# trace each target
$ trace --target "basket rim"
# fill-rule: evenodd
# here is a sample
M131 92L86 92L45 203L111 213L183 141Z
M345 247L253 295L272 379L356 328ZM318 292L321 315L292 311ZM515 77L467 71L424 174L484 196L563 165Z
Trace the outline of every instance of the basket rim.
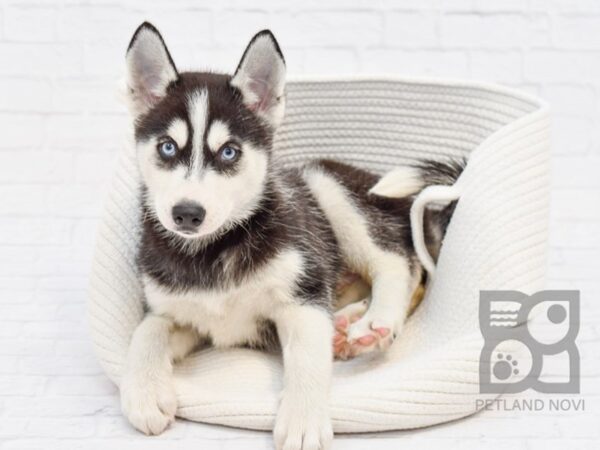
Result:
M516 98L538 105L538 109L549 109L549 105L547 101L535 95L525 92L518 88L504 85L496 82L462 78L426 76L422 77L412 76L405 76L392 73L366 73L364 74L326 74L322 75L312 74L293 75L287 77L287 83L295 84L308 83L337 83L386 82L417 85L420 84L438 86L459 87L480 89L491 92L514 96Z

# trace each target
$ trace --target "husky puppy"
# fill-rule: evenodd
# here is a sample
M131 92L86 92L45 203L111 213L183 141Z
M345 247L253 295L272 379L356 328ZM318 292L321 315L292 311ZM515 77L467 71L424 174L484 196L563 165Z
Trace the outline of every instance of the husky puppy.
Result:
M271 32L260 31L250 42L233 76L222 74L178 71L159 32L148 22L138 27L127 50L128 100L135 122L135 142L142 183L142 236L138 259L148 313L133 335L120 388L123 411L135 428L147 434L159 434L174 420L177 404L172 382L172 362L186 355L202 340L208 339L216 347L247 346L262 348L278 343L283 353L284 387L273 431L277 449L329 449L333 434L327 405L332 370L333 300L337 282L350 271L372 284L372 302L360 320L342 327L349 343L366 350L385 347L402 328L413 292L422 279L422 270L414 254L408 220L412 194L432 182L452 183L459 169L441 165L399 169L384 178L338 162L320 160L296 170L278 167L272 153L273 136L284 116L285 60ZM431 241L440 244L439 220L429 220Z

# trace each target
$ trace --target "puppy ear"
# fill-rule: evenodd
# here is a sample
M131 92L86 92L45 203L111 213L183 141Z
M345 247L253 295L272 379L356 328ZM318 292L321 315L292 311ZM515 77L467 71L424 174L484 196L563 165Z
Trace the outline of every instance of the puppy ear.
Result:
M239 89L243 96L243 100L247 107L263 118L275 129L283 119L285 101L284 97L285 77L285 62L279 46L273 34L268 30L263 30L254 36L246 49L231 81L231 85Z
M177 81L179 77L178 73L162 37L156 28L148 22L143 22L135 32L128 47L126 55L128 96L131 110L135 117L145 113L165 96L170 83Z

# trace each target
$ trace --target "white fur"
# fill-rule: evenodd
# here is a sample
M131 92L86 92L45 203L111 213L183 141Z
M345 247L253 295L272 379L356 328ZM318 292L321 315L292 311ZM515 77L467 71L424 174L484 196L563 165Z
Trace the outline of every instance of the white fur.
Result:
M172 384L172 361L181 358L195 346L201 335L210 335L215 345L227 347L253 341L258 338L256 325L259 318L278 320L285 315L286 308L295 305L293 294L295 278L303 272L303 258L297 251L283 251L251 278L239 285L221 291L205 290L195 290L184 293L174 293L162 288L146 276L143 280L145 297L152 311L136 329L129 349L125 374L120 384L122 410L133 426L147 434L160 434L174 419L177 404Z
M199 343L201 339L196 330L191 327L176 325L171 332L170 336L169 345L173 362L174 361L180 361L192 351Z
M274 429L275 446L279 450L308 450L319 449L326 450L330 448L333 436L329 410L329 394L332 370L332 343L333 336L331 322L324 311L315 308L291 304L277 310L274 317L278 330L283 352L284 368L284 387Z
M231 139L231 133L227 124L222 121L217 119L212 121L207 136L207 142L208 146L211 151L216 152L225 144Z
M203 206L206 211L205 219L194 235L184 235L185 238L192 239L211 235L246 218L257 206L258 200L263 189L267 168L267 157L265 153L255 148L249 143L242 143L242 153L237 173L233 176L224 175L213 170L200 167L190 173L189 168L180 166L172 170L166 170L156 165L156 138L148 141L139 142L137 148L138 162L143 180L148 190L146 201L164 227L174 233L179 234L171 213L173 206L184 200L191 200ZM195 128L192 135L198 135Z
M399 198L412 195L422 190L424 186L424 182L418 170L412 167L398 167L383 176L369 191L369 193L384 197Z
M279 254L250 278L237 286L222 290L194 290L182 293L174 293L164 289L147 277L143 278L144 290L148 304L154 313L171 317L180 325L191 326L201 335L210 335L215 346L227 347L258 339L256 324L258 318L272 318L273 313L282 305L294 303L293 292L296 278L303 272L303 258L297 251L289 250Z
M121 384L122 405L124 413L135 427L148 434L158 434L170 424L176 411L176 400L172 386L172 361L193 348L199 335L210 334L215 346L232 346L257 339L256 320L262 318L273 320L277 328L283 351L285 372L282 398L274 432L277 449L328 449L333 436L328 407L332 365L332 353L331 344L333 331L330 319L325 311L309 306L300 305L294 297L295 281L303 272L303 259L301 254L293 249L282 252L251 277L239 285L221 291L197 290L177 294L163 289L148 278L143 279L146 299L154 314L147 316L135 331L128 356L127 369Z
M159 434L174 420L177 404L175 393L172 383L172 357L169 345L170 335L173 325L171 319L150 314L144 318L143 322L136 328L129 349L124 376L119 384L121 395L121 406L124 413L133 426L146 434Z
M176 118L171 123L168 128L167 134L175 141L179 148L182 148L186 146L189 136L188 127L186 122L182 119Z
M174 418L177 404L172 384L172 362L188 353L198 342L201 336L209 336L216 347L228 347L260 340L258 325L263 318L275 322L283 349L285 371L284 388L274 432L277 450L328 450L333 436L328 407L331 374L333 326L327 312L312 306L301 304L295 296L298 280L305 272L303 255L297 250L285 249L238 283L231 282L228 272L236 247L221 254L223 284L219 289L194 289L183 292L174 292L162 287L147 276L142 277L146 301L152 311L136 329L128 355L127 367L120 385L123 411L133 425L147 434L157 434L163 431ZM158 163L156 150L157 138L138 142L137 153L142 180L147 189L146 203L166 229L177 233L171 214L174 205L186 199L202 205L206 211L205 219L191 240L216 233L248 217L257 207L263 191L267 172L267 154L249 143L243 143L235 174L221 174L203 164L204 135L210 150L216 151L231 138L228 125L217 120L208 125L208 96L205 89L192 94L188 100L191 128L178 118L169 125L168 134L182 148L191 138L192 146L191 168L181 166L166 170ZM271 35L259 35L248 49L232 84L240 89L248 106L275 128L283 119L285 66ZM144 52L133 52L137 79L144 81L144 70L165 80L174 75L164 67L168 54L157 34L147 36L142 28L138 40ZM161 81L156 85L164 96L167 84ZM147 107L156 96L152 90L143 107Z
M363 298L362 300L347 304L347 305L336 311L335 316L337 317L342 316L346 318L349 324L353 317L359 317L363 315L368 310L369 302L369 298Z
M203 160L203 142L205 130L207 125L208 113L208 93L205 88L192 94L188 100L188 107L190 116L190 120L192 128L192 165L191 176L194 177L198 176L198 172Z
M411 274L408 262L403 256L382 249L374 242L369 233L367 221L343 187L332 177L317 169L310 168L304 171L304 177L332 226L340 247L340 249L351 269L359 273L372 282L372 301L368 311L360 320L351 325L348 335L351 340L365 335L375 328L384 327L399 333L408 312L410 297L418 280Z
M204 168L202 162L205 130L207 126L208 95L206 90L200 90L191 95L189 101L190 119L192 130L188 131L184 121L177 119L170 125L168 132L177 143L189 140L189 132L192 136L192 168L180 166L170 170L165 170L157 164L156 147L157 143L155 138L138 143L137 153L139 166L144 183L148 190L146 202L165 228L190 240L211 235L246 218L256 208L258 200L263 189L267 168L267 157L265 153L255 148L250 143L242 144L242 154L237 173L233 176L224 175L209 168ZM202 205L206 212L204 220L194 235L180 235L172 217L172 209L176 204L186 200L193 201ZM218 120L209 127L213 144L227 137L229 133L227 126Z

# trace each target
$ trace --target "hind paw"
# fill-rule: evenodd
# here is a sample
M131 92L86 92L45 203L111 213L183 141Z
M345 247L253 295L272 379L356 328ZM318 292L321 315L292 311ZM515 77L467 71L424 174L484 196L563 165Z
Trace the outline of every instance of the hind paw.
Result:
M351 324L356 322L363 317L368 308L368 302L366 299L359 302L352 303L334 313L334 321L335 331L333 343L334 347L334 354L335 358L345 360L353 357L353 350L347 337L348 330Z
M384 321L367 317L365 313L368 307L368 302L365 300L350 305L335 313L335 328L336 332L334 336L334 356L338 359L345 360L353 358L361 354L367 353L376 350L387 350L393 341L395 333L393 332L394 326Z

